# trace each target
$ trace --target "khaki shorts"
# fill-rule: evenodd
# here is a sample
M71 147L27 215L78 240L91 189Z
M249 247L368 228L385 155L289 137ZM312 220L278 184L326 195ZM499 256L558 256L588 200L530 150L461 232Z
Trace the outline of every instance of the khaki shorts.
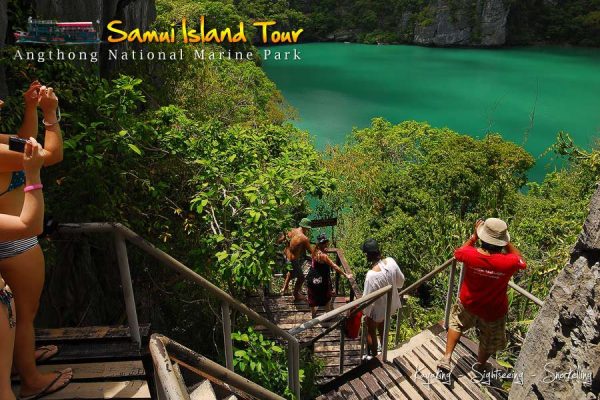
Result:
M473 327L476 328L479 340L479 348L489 354L493 354L505 347L507 343L506 338L506 316L494 321L486 321L466 310L459 301L453 305L449 322L449 328L459 332L463 333Z

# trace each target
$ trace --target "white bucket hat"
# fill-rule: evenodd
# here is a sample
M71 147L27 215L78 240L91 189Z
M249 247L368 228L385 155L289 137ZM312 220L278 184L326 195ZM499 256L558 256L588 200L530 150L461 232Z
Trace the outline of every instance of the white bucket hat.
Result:
M489 244L502 247L507 245L510 241L510 236L508 232L508 228L506 222L500 219L496 218L489 218L477 228L477 235L480 240Z

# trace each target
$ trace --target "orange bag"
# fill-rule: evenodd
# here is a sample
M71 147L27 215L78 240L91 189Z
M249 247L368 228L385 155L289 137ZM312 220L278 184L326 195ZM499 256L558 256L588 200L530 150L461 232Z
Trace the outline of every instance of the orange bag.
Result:
M347 318L345 326L345 336L351 339L356 339L359 335L362 317L363 315L362 311L358 311L351 316Z

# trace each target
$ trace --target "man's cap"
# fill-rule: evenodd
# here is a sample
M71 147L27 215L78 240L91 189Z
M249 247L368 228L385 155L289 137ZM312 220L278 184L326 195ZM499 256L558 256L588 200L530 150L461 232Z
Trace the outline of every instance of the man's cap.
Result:
M317 243L320 244L326 243L330 241L325 233L320 233L317 238Z
M300 222L299 225L300 227L305 228L311 229L311 220L307 218L303 218Z
M510 236L508 232L508 228L506 222L500 219L496 218L487 218L484 223L479 225L477 229L477 235L481 241L485 242L489 244L502 247L507 245L510 241Z
M362 244L361 249L364 253L380 253L379 245L378 244L376 240L372 238L369 238Z

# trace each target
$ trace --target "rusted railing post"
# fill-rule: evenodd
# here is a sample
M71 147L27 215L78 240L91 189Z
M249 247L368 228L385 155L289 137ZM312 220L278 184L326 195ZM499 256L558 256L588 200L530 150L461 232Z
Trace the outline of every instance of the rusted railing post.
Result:
M400 323L400 319L402 314L403 304L403 300L401 296L400 298L400 305L396 313L396 325L394 343L394 347L398 346L399 341Z
M459 293L462 286L462 284L464 280L465 272L465 268L464 263L461 268L457 290Z
M392 296L398 293L393 293L393 289L390 288L386 296L386 309L384 323L384 328L382 348L382 361L387 363L387 358L389 335L390 326L391 320Z
M448 286L446 299L444 319L444 329L448 329L449 324L450 310L451 305L454 292L454 278L456 270L456 260L453 260L449 274L448 282Z
M233 353L231 333L231 323L230 308L228 302L222 302L221 306L223 325L223 330L224 350L225 354L226 368L234 372L233 359Z
M141 349L141 336L139 326L135 300L130 270L125 239L119 232L115 232L114 237L114 243L117 260L119 268L121 281L129 328L131 338Z
M345 341L345 319L344 317L344 322L341 323L339 328L340 330L340 345L339 364L339 374L341 375L343 374L344 366Z
M364 314L361 318L361 325L360 332L361 330L360 347L360 358L362 361L362 359L365 354L365 350L366 334L367 334L366 329L365 317Z
M299 362L300 352L299 343L296 338L293 338L288 341L288 385L290 389L294 394L298 400L301 400L300 394L301 390L299 372Z

